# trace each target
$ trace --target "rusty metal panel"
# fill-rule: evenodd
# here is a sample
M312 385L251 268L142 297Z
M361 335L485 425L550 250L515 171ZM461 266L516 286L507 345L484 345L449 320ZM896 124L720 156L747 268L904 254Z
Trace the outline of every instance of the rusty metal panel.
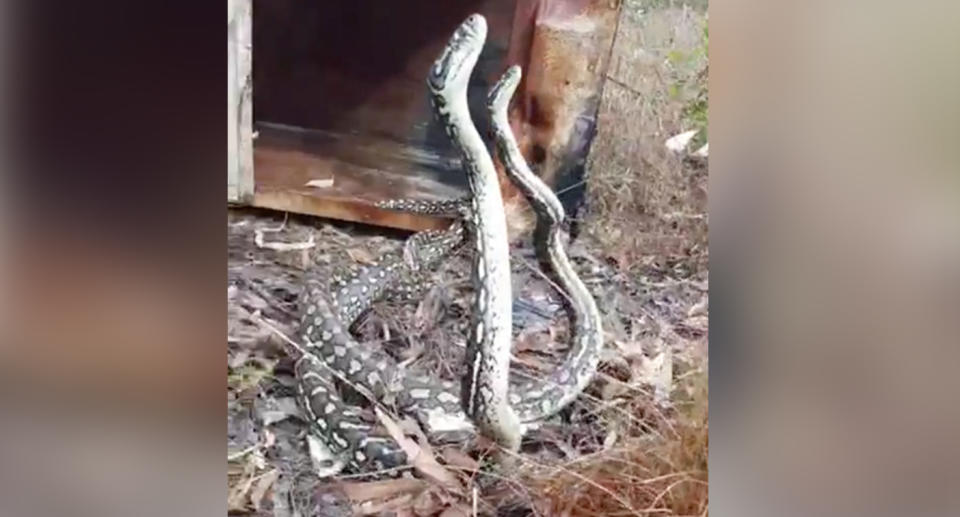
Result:
M619 1L603 0L519 0L516 6L508 63L520 64L524 71L524 78L511 111L511 122L523 152L534 169L559 192L559 196L569 210L574 211L583 195L585 166L589 148L595 133L597 114L615 35L620 6ZM504 184L504 190L512 190Z

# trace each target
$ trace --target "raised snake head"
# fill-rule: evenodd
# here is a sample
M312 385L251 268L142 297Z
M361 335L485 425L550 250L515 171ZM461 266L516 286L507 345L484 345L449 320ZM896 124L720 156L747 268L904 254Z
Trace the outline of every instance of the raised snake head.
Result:
M471 73L483 47L487 34L487 24L483 15L473 14L466 18L454 33L443 52L431 68L427 81L430 91L435 95L452 88L465 88L470 78Z

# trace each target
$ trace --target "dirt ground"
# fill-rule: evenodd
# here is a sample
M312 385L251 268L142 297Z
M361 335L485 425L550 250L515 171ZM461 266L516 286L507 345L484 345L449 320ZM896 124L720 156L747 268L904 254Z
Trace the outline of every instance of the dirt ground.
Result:
M365 515L702 515L706 513L708 280L706 244L706 168L669 155L662 142L692 124L689 107L699 94L690 81L705 64L665 59L676 48L695 55L703 22L703 12L671 5L644 11L638 2L626 2L588 173L589 204L584 219L586 231L567 248L575 267L593 294L602 313L605 336L600 372L585 394L567 410L527 436L513 466L507 470L483 461L481 444L471 441L423 447L439 459L414 478L375 480L345 476L321 480L305 442L306 425L294 400L293 353L283 337L292 335L297 317L296 301L305 275L326 276L401 248L405 234L384 229L260 211L231 210L228 219L228 502L231 513L274 516ZM419 303L377 303L355 328L360 340L380 344L411 369L456 381L464 348L470 289L468 251L462 250L434 271L435 285ZM529 374L548 371L563 359L568 323L559 296L540 272L527 237L511 251L514 292L514 370ZM278 251L261 245L266 242L305 243L304 249Z

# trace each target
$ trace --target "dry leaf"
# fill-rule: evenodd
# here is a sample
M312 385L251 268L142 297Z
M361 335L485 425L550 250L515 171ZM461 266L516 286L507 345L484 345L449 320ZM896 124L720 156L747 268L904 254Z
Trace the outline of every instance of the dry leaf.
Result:
M708 315L708 305L709 301L708 297L704 296L695 305L691 306L687 313L688 318L689 317Z
M430 453L426 453L418 444L406 437L400 429L399 425L378 408L375 408L376 415L392 438L397 442L404 451L412 465L423 475L451 491L462 492L462 487L456 478L449 471L442 467Z
M480 466L476 460L454 446L444 448L441 452L441 455L447 464L471 472L479 470Z
M615 430L611 430L605 437L602 448L604 450L610 450L615 444L618 438L618 434Z
M361 248L350 248L345 251L351 259L356 262L366 265L374 265L376 262L375 258L367 251Z
M398 512L408 507L414 497L408 494L389 500L381 502L368 501L360 504L354 505L354 511L356 515L379 515L388 514L391 512Z
M247 501L247 494L253 482L253 478L249 478L236 485L228 491L228 512L243 512L248 510Z
M267 492L277 480L279 476L279 471L274 469L262 475L256 482L252 488L249 498L254 510L260 511L261 502Z
M277 251L282 251L301 250L313 248L315 245L314 237L311 233L307 241L289 243L265 241L263 233L268 230L256 230L255 235L255 243L259 249L260 248L271 249Z
M334 178L333 177L329 178L314 179L307 182L303 185L307 187L320 188L330 188L334 186Z
M418 517L411 508L402 508L397 511L395 515L397 517Z
M654 387L655 397L660 403L668 400L672 389L673 375L673 368L672 353L668 350L663 350L653 358L649 358L645 356L640 359L639 364L634 371L635 379Z
M437 494L433 491L425 491L415 498L411 505L412 510L414 515L418 517L427 517L435 515L439 513L447 506Z
M468 506L465 504L459 504L447 507L438 517L469 517L474 514L470 506Z
M670 150L677 153L681 153L686 149L690 142L699 131L700 130L690 130L676 135L670 138L665 142L665 146Z
M406 494L417 494L430 486L424 481L417 479L399 478L387 480L366 482L348 482L340 485L341 489L348 499L358 503L371 500L395 497Z

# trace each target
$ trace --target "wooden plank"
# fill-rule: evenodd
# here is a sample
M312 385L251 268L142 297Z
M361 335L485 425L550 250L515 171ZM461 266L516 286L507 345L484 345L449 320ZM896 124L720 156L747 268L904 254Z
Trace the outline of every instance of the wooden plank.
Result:
M254 206L416 231L445 228L451 222L444 218L422 216L379 209L373 205L378 201L401 198L428 199L450 199L464 196L467 189L440 181L416 168L404 167L410 163L403 156L403 144L389 144L382 140L361 140L357 143L347 135L332 136L328 133L264 125L258 129L260 134L255 147L256 187L253 202ZM331 145L345 150L352 145L360 147L351 152L363 159L343 160L347 152L330 152ZM396 158L396 164L383 156ZM308 186L312 182L321 186Z
M237 50L236 31L234 25L236 0L228 0L228 28L227 35L228 39L227 54L228 65L227 90L227 177L228 193L227 197L229 202L240 202L239 185L238 129L238 107L239 89L237 83Z

